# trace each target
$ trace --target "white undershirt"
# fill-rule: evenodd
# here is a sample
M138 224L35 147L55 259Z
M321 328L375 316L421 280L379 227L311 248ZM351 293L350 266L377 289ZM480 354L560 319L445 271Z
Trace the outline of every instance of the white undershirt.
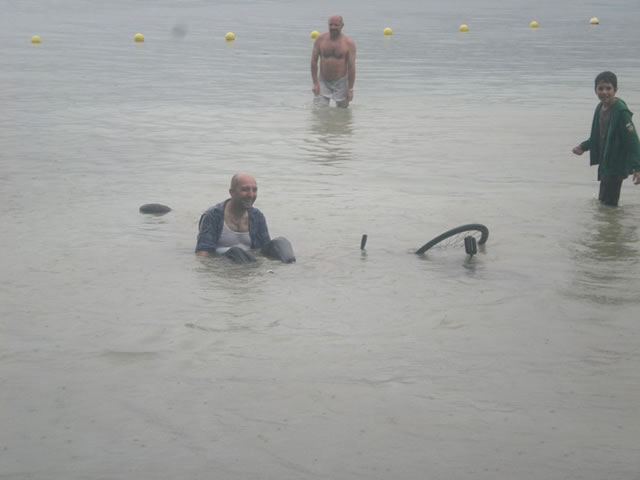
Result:
M251 241L249 232L238 232L232 231L224 221L222 232L216 248L216 254L222 254L229 250L232 247L239 247L245 250L251 250Z

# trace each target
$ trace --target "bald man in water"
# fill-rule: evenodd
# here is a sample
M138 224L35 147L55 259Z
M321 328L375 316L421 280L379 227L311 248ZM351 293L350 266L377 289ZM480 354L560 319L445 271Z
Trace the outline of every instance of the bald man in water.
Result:
M258 189L256 179L248 173L237 173L232 177L229 190L230 198L210 208L200 217L199 230L195 252L197 256L222 255L237 263L255 263L256 259L252 252L258 250L267 257L278 259L285 263L294 263L296 259L290 243L285 237L270 238L265 217L258 209L252 206L256 200Z
M247 173L237 173L232 177L229 190L230 198L210 208L201 216L197 241L196 254L202 256L213 254L224 254L233 249L241 249L245 251L262 248L270 242L270 238L265 217L258 209L252 206L256 199L258 190L255 178Z
M314 43L311 60L311 73L313 84L312 90L314 94L314 105L328 106L332 97L338 107L346 108L352 100L356 71L356 47L352 39L342 33L344 24L341 15L331 15L328 20L329 31L318 36ZM320 64L318 69L318 59Z

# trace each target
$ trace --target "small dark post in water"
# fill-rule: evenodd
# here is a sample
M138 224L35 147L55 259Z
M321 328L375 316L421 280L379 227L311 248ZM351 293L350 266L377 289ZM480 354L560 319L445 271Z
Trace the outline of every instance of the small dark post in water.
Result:
M464 239L464 244L466 253L471 256L475 255L478 251L477 246L477 242L475 238L471 236L466 236Z
M171 211L171 208L165 205L154 203L146 204L142 205L139 209L140 212L146 214L163 215Z
M367 234L363 234L361 240L361 242L360 249L363 250L365 249L365 247L367 240L368 237Z

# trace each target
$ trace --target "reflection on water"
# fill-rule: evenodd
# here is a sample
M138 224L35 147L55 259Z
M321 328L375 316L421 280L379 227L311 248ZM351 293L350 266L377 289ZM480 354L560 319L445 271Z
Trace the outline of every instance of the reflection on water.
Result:
M637 226L629 223L629 219L622 208L612 208L599 205L594 212L586 233L578 239L573 254L576 269L574 282L575 292L578 297L587 299L604 304L614 304L635 301L636 293L633 289L630 280L630 274L633 263L637 261L639 251L637 245L638 240Z
M197 274L198 282L197 290L200 298L201 308L205 308L209 313L185 324L189 328L208 331L228 331L249 330L266 328L272 321L267 321L261 318L260 305L264 305L263 297L269 297L268 280L274 272L272 262L258 255L258 262L254 264L235 264L227 258L219 256L199 257L194 255L194 269Z
M614 261L618 260L625 261L635 258L638 252L636 245L637 241L637 227L634 225L624 225L625 216L623 208L612 208L600 205L594 213L593 218L594 230L584 237L584 245L588 247L589 257L594 260L603 261Z
M237 264L223 256L194 256L195 265L194 269L197 274L200 287L210 301L225 303L231 298L236 298L240 301L250 303L255 301L258 296L269 295L268 280L287 265L256 254L257 262L249 264Z
M204 286L219 288L224 289L229 287L230 293L236 292L238 285L246 285L250 278L254 276L264 274L266 269L261 269L266 260L258 256L258 262L247 264L236 264L226 257L218 255L213 256L195 256L197 263L196 270L204 281Z
M342 108L326 107L324 108L313 108L310 112L310 134L304 141L303 149L305 149L312 160L327 165L336 165L352 158L352 147L351 142L353 134L353 114L351 108L344 109Z

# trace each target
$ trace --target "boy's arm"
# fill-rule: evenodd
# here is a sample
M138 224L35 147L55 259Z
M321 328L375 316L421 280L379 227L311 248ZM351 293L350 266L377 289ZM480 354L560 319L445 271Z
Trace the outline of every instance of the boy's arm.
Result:
M596 108L594 114L592 122L590 134L589 138L581 143L573 149L575 154L582 154L575 151L579 149L583 153L587 151L591 150L592 144L592 138L594 138L594 135L597 134L599 121L599 114L601 107L602 109L602 104L599 104Z
M591 140L590 138L584 141L579 144L580 149L584 152L589 151L591 148Z
M577 155L581 155L585 152L590 150L591 146L591 141L592 140L588 139L575 146L572 150L572 152Z
M620 132L622 142L630 161L629 167L631 168L631 172L640 172L640 141L638 138L637 132L632 121L632 115L629 111L625 111L621 112L621 119Z

